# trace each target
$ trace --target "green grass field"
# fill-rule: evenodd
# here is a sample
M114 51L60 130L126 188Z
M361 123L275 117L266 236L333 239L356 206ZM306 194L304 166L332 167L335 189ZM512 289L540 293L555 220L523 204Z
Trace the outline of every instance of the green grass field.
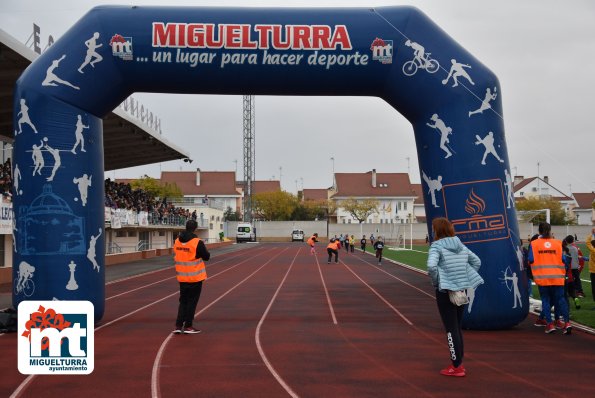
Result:
M595 328L595 304L592 294L589 270L586 264L581 274L582 285L584 293L587 297L579 299L581 308L576 308L572 299L570 299L570 320ZM412 250L391 250L387 248L383 252L383 257L406 264L425 271L427 270L427 253L430 246L424 245L414 245ZM588 251L584 243L578 245L584 255L588 255ZM539 295L537 286L533 285L533 297L539 300ZM367 248L368 252L373 253L372 248Z

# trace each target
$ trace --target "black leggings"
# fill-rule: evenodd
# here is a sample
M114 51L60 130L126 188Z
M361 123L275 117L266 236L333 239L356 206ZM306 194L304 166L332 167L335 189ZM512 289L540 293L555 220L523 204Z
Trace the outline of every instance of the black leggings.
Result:
M465 306L457 306L451 303L447 292L441 292L436 289L436 297L438 309L445 329L450 356L453 366L457 367L462 364L464 353L464 347L462 329L463 314Z
M338 263L338 250L330 249L332 248L327 248L328 257L328 261L327 262L331 263L331 259L334 252L335 258L335 262Z

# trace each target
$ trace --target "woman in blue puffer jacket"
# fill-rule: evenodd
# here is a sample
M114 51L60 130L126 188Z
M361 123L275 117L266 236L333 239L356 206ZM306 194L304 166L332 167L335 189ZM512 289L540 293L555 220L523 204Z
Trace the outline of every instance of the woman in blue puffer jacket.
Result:
M447 340L452 364L439 372L445 376L465 376L465 369L462 364L464 352L463 347L462 324L463 319L464 305L457 306L450 301L448 291L459 291L471 288L474 289L484 282L478 273L481 263L479 257L467 248L454 233L454 228L448 219L440 217L433 220L432 225L434 241L429 250L427 265L428 272L436 291L437 306L446 331Z

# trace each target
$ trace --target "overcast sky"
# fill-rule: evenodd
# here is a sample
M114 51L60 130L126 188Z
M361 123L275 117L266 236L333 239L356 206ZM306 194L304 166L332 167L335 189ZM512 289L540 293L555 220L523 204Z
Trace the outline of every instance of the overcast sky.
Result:
M16 0L0 0L0 28L24 43L30 37L34 21L41 27L41 42L46 43L50 34L58 38L93 6L101 4L240 6L312 6L361 7L395 5L415 5L494 72L500 80L507 142L512 172L527 177L539 175L550 177L550 183L565 193L595 191L595 142L593 126L594 104L590 99L595 86L595 1L519 0L487 1L483 0L369 1L292 1L170 0L166 1ZM272 97L256 96L256 178L260 180L279 179L280 171L283 190L294 192L303 188L326 188L331 184L333 163L336 172L367 172L374 168L379 172L407 172L409 166L413 183L420 181L413 131L410 123L384 101L376 98L328 97ZM161 118L164 138L189 151L194 161L191 165L177 161L107 172L105 177L136 178L145 174L158 178L160 171L180 170L235 171L237 162L238 179L242 179L242 96L225 96L146 94L136 93L135 97Z

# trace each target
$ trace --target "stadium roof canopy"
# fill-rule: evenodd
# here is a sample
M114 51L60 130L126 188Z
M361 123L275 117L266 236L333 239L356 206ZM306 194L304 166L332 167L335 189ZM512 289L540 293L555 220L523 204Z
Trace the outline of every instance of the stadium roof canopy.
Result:
M106 171L179 159L189 159L189 155L183 150L168 142L157 132L138 121L121 109L117 108L103 118L104 167ZM11 143L14 139L13 120L13 92L16 81L31 62L38 57L36 53L7 33L0 29L0 139ZM134 147L134 151L129 150Z

